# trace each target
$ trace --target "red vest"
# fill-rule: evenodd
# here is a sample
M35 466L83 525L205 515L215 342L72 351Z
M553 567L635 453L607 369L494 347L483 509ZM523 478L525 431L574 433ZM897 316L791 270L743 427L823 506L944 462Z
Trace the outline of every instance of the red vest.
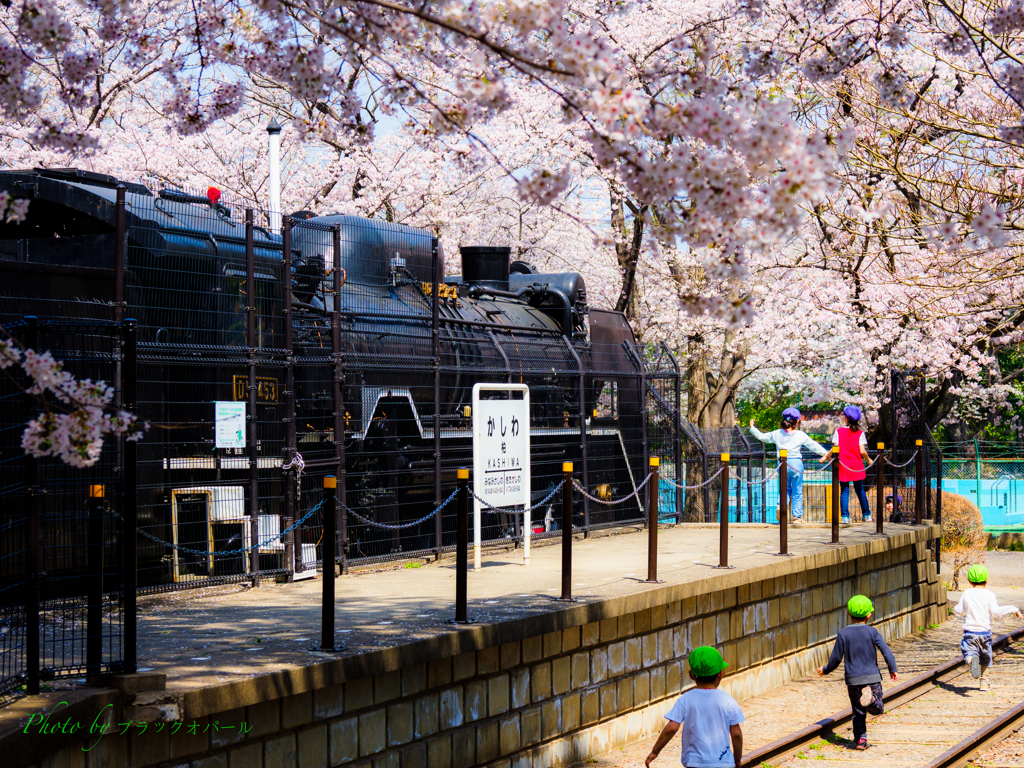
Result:
M862 431L854 432L848 427L839 427L837 431L838 435L839 455L840 462L839 473L839 481L846 482L857 480L863 480L866 476L860 449L860 442Z

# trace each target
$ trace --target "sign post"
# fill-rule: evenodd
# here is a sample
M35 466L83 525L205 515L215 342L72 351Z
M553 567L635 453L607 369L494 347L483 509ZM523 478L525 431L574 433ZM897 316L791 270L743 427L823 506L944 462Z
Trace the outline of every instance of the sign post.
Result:
M529 564L531 525L529 508L531 499L529 417L529 390L526 384L485 384L479 383L474 385L472 397L473 439L474 539L474 571L481 569L481 500L491 507L504 508L520 505L524 508L523 530L524 564ZM481 392L506 392L509 399L481 399ZM517 393L521 393L521 398L515 399Z

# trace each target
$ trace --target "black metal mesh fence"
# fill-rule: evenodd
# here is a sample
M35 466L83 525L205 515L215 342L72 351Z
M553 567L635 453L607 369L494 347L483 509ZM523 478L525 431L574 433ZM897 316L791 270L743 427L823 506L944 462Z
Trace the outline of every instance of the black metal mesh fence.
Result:
M89 272L76 273L72 285L17 283L2 310L88 319L138 319L138 414L152 425L138 449L138 541L119 540L123 503L116 442L88 472L47 464L41 484L53 487L41 509L44 559L54 570L38 588L47 615L39 645L52 674L78 674L89 615L73 573L102 573L102 666L115 666L119 657L119 558L127 545L136 547L140 592L187 588L274 576L303 579L327 563L358 564L437 554L455 546L455 470L472 466L473 385L500 382L530 387L531 535L553 536L567 525L557 489L568 461L583 492L575 494L571 525L586 530L638 524L648 518L650 457L661 459L657 517L664 522L700 521L777 522L778 490L775 455L741 429L699 431L682 419L680 369L667 347L638 349L624 320L605 316L589 340L583 330L595 327L595 313L506 291L444 284L443 252L429 232L344 216L290 222L278 233L254 224L267 218L178 189L156 194L134 186L127 193L123 298L109 287L115 240L108 231L98 234ZM28 482L17 438L29 412L18 388L0 390L6 408L0 478L5 507L0 523L0 619L11 628L0 636L0 689L24 668ZM78 374L111 380L116 374L116 334L84 328L42 340ZM521 546L524 510L486 510L480 536L487 546ZM803 478L805 520L824 520L829 516L827 475L808 454ZM44 235L15 250L18 257L66 258ZM338 475L337 509L322 507L326 475ZM720 453L730 453L730 481L723 510ZM338 540L325 542L323 522L336 514ZM914 488L902 474L892 480L905 495ZM91 548L89 536L99 531L104 544ZM87 496L90 485L107 488L101 496Z
M118 670L123 659L121 601L123 586L121 551L121 520L116 513L120 483L118 440L107 440L97 461L88 468L72 467L55 458L32 459L20 447L26 421L47 408L59 411L64 407L50 396L48 406L27 393L33 382L13 375L0 377L0 528L0 695L28 682ZM33 319L20 322L4 316L3 327L22 347L49 351L75 378L114 383L117 378L120 333L114 323L56 322Z

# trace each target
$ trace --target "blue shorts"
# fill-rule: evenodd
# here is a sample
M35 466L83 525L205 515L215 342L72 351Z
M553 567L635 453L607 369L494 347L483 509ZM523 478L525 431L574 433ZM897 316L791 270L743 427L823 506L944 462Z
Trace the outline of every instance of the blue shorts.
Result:
M964 631L961 643L961 649L964 659L967 660L973 656L979 657L979 662L982 667L988 667L992 665L993 656L992 635L991 631L985 632L980 632Z

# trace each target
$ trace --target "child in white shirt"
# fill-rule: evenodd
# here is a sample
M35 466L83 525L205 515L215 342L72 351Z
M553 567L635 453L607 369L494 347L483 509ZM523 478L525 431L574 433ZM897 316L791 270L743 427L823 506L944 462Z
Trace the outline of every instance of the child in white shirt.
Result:
M986 588L988 577L987 569L980 565L971 565L968 571L968 577L971 587L964 592L959 602L953 609L956 614L964 617L963 634L961 648L964 659L969 663L973 677L980 680L979 689L987 691L991 685L984 677L986 670L992 665L993 657L991 623L991 618L1014 614L1019 618L1023 616L1016 606L999 606L995 595Z
M728 666L717 649L704 645L693 650L689 656L690 674L697 686L680 696L666 716L667 722L644 763L649 768L678 730L683 729L681 763L687 768L740 768L742 760L742 731L741 727L744 717L738 703L727 693L719 689L723 671Z

